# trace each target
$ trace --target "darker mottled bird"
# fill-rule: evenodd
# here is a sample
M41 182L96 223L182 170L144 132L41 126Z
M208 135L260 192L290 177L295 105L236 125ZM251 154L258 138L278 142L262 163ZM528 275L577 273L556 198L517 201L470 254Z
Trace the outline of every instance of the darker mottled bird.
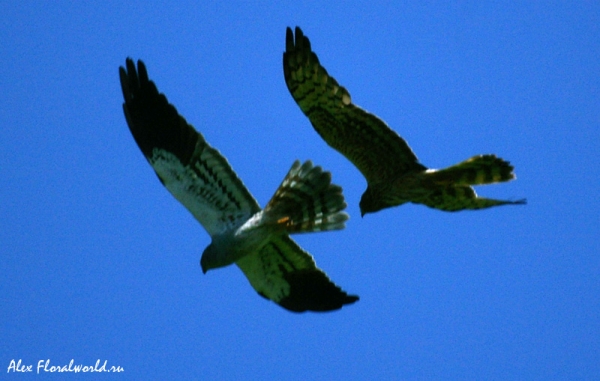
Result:
M292 96L318 133L326 143L341 153L357 167L367 180L368 185L360 201L361 215L410 202L445 211L458 211L468 209L479 209L508 204L524 204L525 200L512 201L491 199L479 197L471 186L505 182L516 178L509 162L492 155L478 155L450 167L439 170L430 169L420 163L406 142L382 120L352 103L349 92L328 74L311 48L309 40L297 26L294 34L289 27L286 33L286 49L283 55L283 66L285 81Z

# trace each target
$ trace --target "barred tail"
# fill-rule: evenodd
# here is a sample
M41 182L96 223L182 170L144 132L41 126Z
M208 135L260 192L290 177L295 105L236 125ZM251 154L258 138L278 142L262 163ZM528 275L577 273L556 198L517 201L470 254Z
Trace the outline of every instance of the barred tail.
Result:
M343 229L348 216L343 210L346 206L342 192L342 188L331 183L331 173L323 171L320 166L313 167L312 161L307 161L301 164L297 159L272 198L264 209L264 215L269 223L274 223L290 234L295 233Z
M512 172L514 168L509 162L497 157L494 155L477 155L453 166L440 170L428 172L427 176L437 184L442 185L478 185L509 181L517 177Z

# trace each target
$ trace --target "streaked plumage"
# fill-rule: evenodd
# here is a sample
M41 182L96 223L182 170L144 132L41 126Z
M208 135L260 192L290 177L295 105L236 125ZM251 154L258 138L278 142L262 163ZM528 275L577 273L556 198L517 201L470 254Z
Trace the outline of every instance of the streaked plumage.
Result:
M331 175L309 161L302 164L295 162L279 188L263 211L222 155L207 143L204 139L176 110L148 77L145 65L139 60L137 70L132 59L127 59L126 68L120 67L119 71L124 100L123 108L128 125L137 144L163 184L175 198L183 204L210 234L212 241L202 255L201 264L203 271L236 263L259 294L292 311L327 311L341 308L358 300L357 296L349 295L329 280L326 274L316 267L313 257L298 246L287 234L342 229L348 217L343 211L345 204L341 188L331 183Z
M438 170L429 169L420 163L406 142L384 122L376 116L353 104L347 90L328 74L311 48L310 41L297 26L294 34L289 27L286 32L286 49L283 55L283 67L286 84L293 98L316 130L326 143L341 153L357 167L367 180L368 186L360 201L362 215L408 202L416 203L446 211L455 211L467 209L479 209L508 204L523 204L526 200L510 201L479 198L471 186L514 180L513 168L508 162L493 155L478 155L446 169Z

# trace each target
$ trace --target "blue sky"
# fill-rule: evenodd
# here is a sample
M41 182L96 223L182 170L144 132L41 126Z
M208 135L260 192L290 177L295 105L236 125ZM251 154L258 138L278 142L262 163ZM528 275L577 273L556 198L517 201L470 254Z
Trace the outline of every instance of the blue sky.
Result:
M6 374L12 359L36 366L39 360L50 359L52 365L104 362L125 368L125 373L85 376L127 379L263 380L268 379L600 379L600 222L598 141L600 137L600 8L595 2L435 3L416 5L412 2L265 2L228 4L203 2L30 2L2 2L0 33L0 179L0 307L0 374ZM258 296L235 266L202 275L198 260L210 237L191 215L161 186L130 135L122 113L118 69L128 56L145 61L151 78L177 108L227 159L262 206L266 203L295 159L310 159L333 173L333 182L343 186L351 218L344 231L298 236L297 240L336 283L362 300L337 312L292 314ZM512 199L528 198L528 205L449 214L409 204L360 218L358 202L367 184L357 169L322 141L287 92L281 66L286 26L301 26L328 72L349 90L355 103L381 117L407 140L423 164L439 169L480 153L494 153L514 164L518 179L510 183L476 188L481 196Z

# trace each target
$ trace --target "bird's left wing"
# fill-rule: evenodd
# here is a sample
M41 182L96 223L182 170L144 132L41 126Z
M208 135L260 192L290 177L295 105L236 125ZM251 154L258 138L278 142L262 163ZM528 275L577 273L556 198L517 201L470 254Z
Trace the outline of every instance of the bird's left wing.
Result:
M256 291L262 296L275 302L284 308L294 312L315 311L323 312L340 309L342 306L356 302L359 298L354 295L349 295L338 286L333 283L323 271L316 267L313 257L301 248L289 236L275 236L258 252L244 257L236 262Z
M283 68L285 81L291 95L302 111L309 119L314 128L325 141L329 145L342 154L357 167L369 183L374 182L411 171L427 169L418 160L406 141L394 131L382 120L352 103L350 93L334 79L320 63L318 57L312 49L309 39L305 36L300 28L296 27L295 35L289 27L286 32L286 50L283 55Z
M246 219L261 209L258 204L221 154L207 143L204 139L177 111L168 101L164 94L159 93L154 82L149 80L145 65L142 61L138 61L137 71L134 62L127 58L126 68L119 67L120 78L124 99L123 109L130 130L137 144L165 187L170 191L172 195L186 207L203 226L211 236L223 232L237 221Z

